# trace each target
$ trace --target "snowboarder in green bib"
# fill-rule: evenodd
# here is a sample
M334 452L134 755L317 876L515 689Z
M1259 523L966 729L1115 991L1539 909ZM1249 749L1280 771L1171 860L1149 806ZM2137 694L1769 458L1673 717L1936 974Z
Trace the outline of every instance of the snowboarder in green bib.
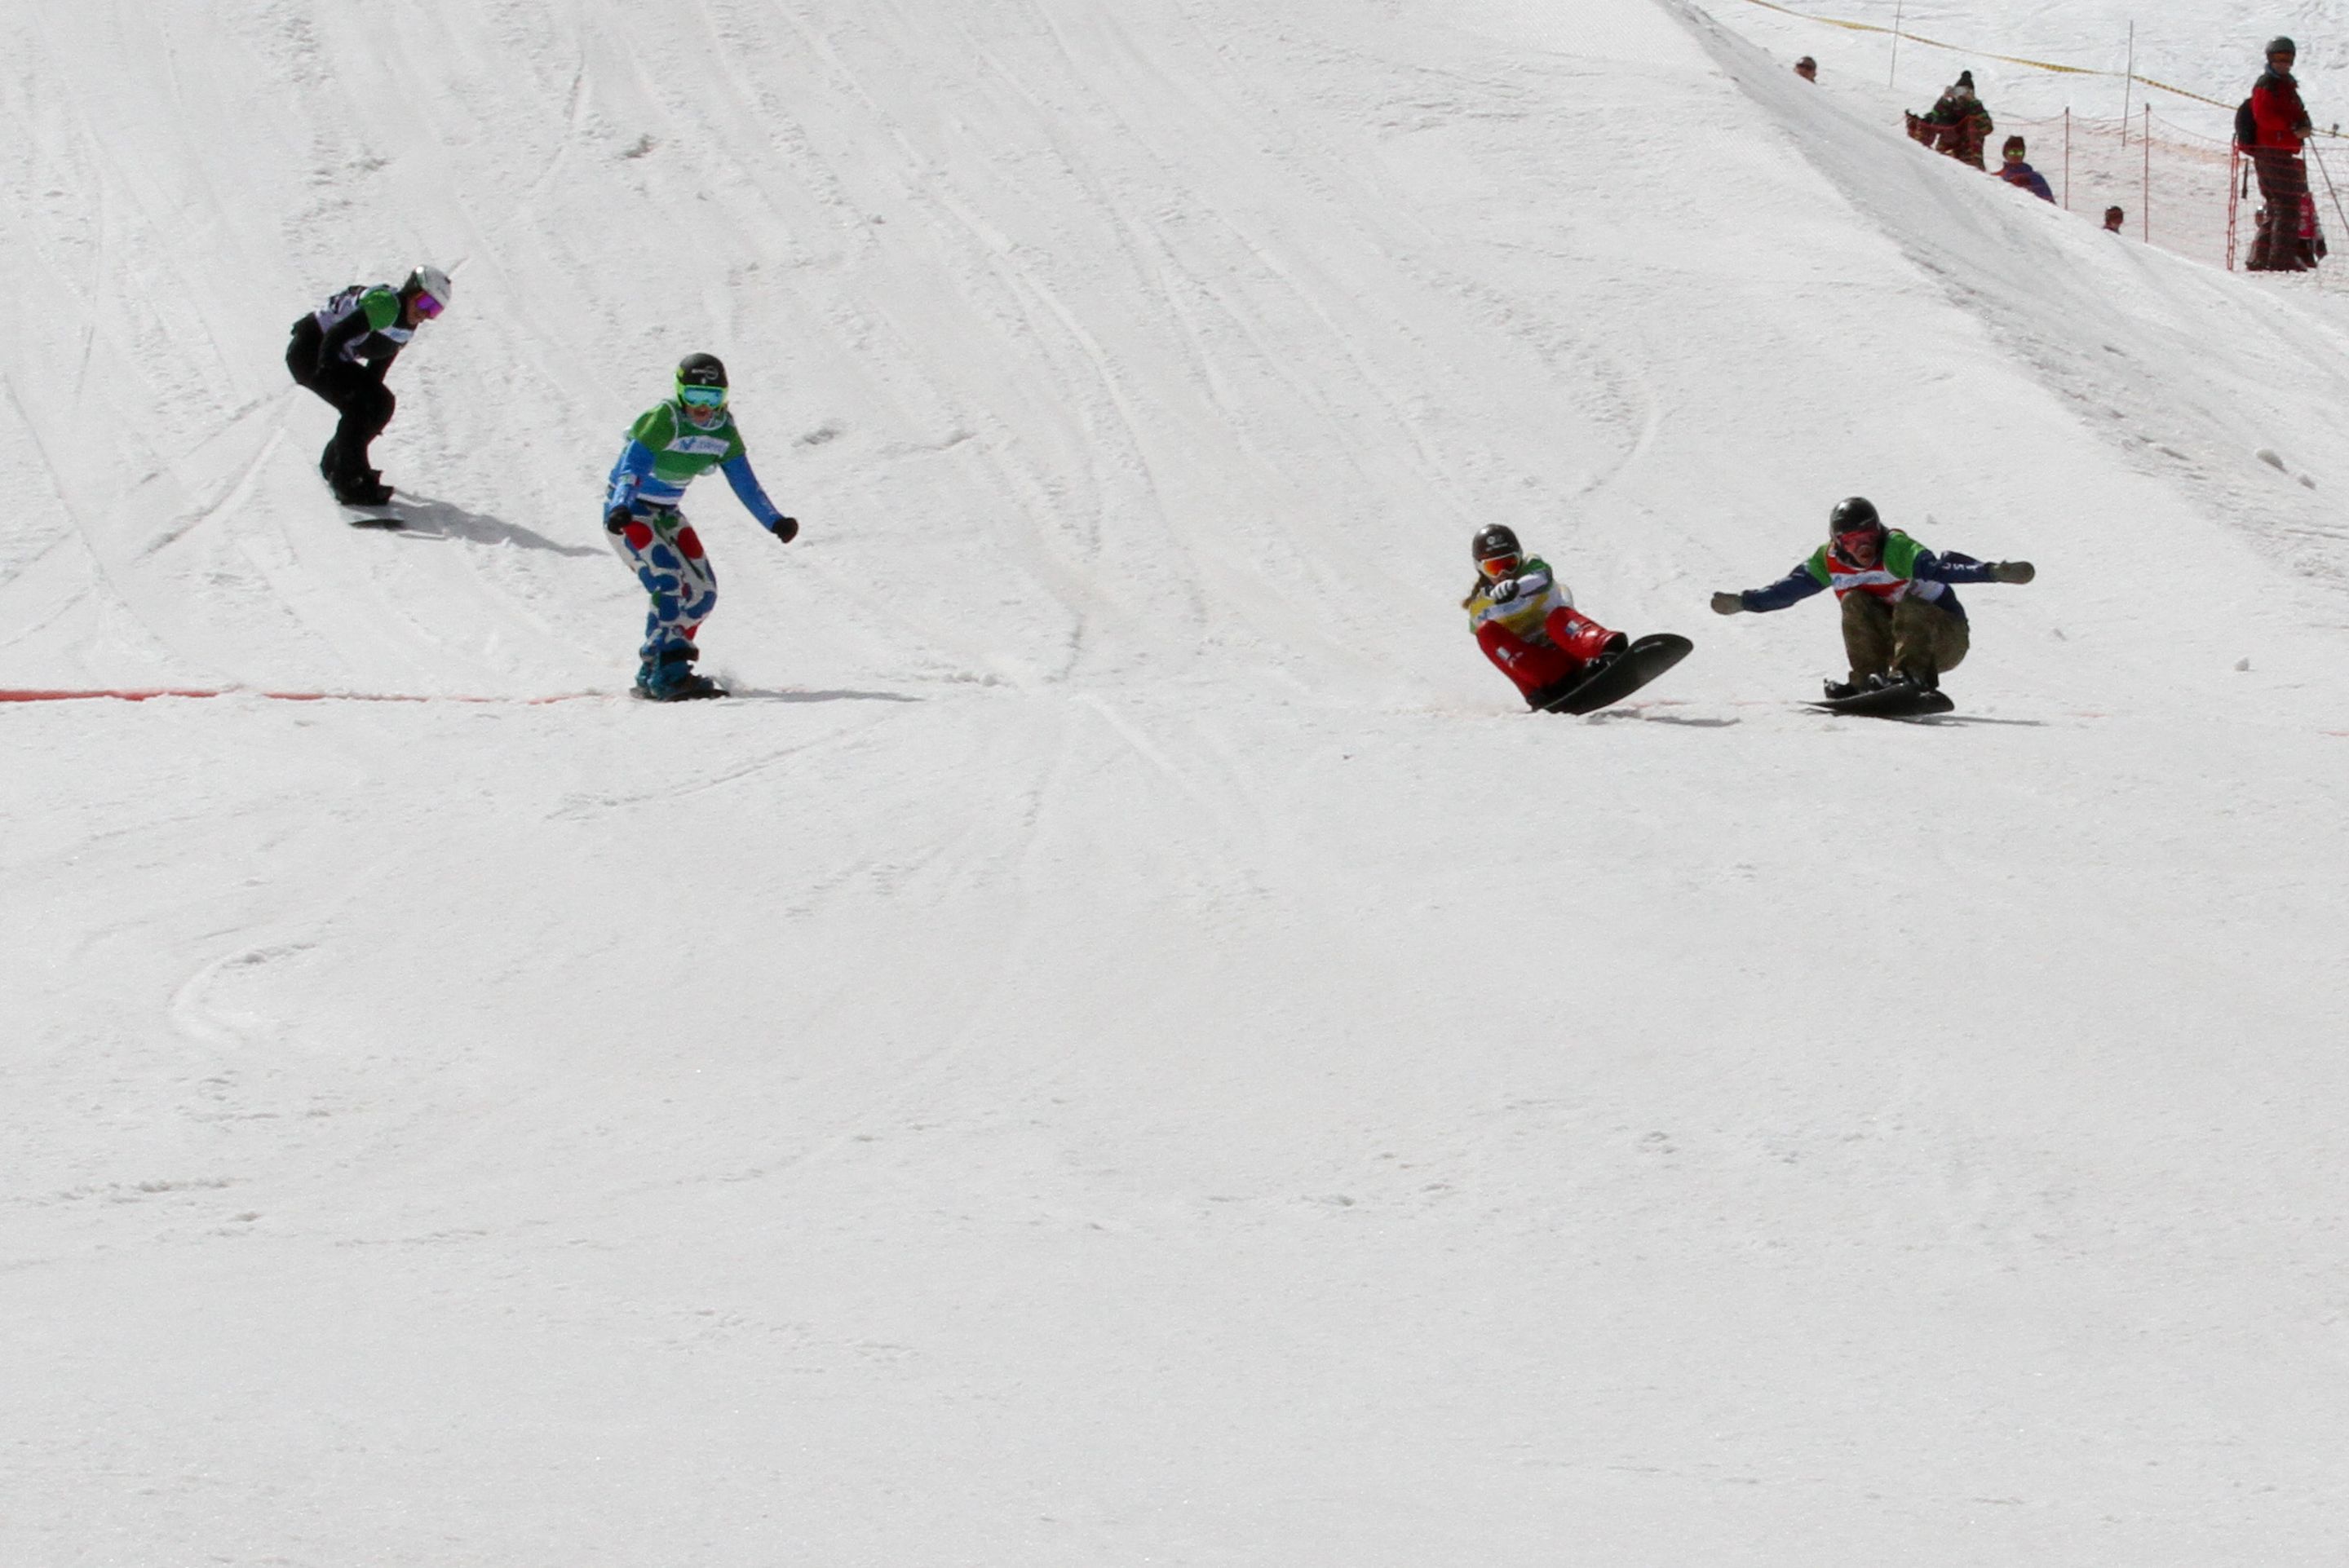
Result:
M285 361L294 380L335 407L342 418L321 456L320 471L338 500L347 505L382 505L394 494L369 463L368 446L390 421L398 400L384 383L389 367L422 322L437 318L450 299L450 280L439 266L419 265L399 286L352 284L294 323Z
M1985 562L1958 552L1937 555L1902 531L1887 529L1876 507L1865 498L1852 496L1831 509L1829 541L1780 580L1764 588L1713 593L1710 606L1719 614L1775 612L1830 588L1839 599L1850 679L1825 683L1827 699L1839 700L1905 679L1920 690L1938 690L1940 676L1964 659L1970 646L1969 622L1951 585L1982 583L2028 583L2036 573L2029 562Z
M677 367L675 395L637 418L609 479L604 520L608 538L652 598L635 687L637 696L662 701L724 696L723 689L691 668L699 653L694 636L717 603L715 579L701 542L678 509L685 489L712 467L723 472L741 504L780 542L789 542L798 532L797 520L781 514L764 493L747 459L743 442L728 408L728 377L722 363L710 354L688 355Z

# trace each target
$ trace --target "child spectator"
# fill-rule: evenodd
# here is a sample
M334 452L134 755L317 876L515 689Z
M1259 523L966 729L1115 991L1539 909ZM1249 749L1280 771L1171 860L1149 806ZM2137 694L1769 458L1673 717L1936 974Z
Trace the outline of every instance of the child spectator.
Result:
M2019 135L2008 137L2002 147L2002 163L1997 176L2008 183L2026 190L2042 200L2053 203L2054 198L2046 181L2024 159L2026 149L2025 139Z

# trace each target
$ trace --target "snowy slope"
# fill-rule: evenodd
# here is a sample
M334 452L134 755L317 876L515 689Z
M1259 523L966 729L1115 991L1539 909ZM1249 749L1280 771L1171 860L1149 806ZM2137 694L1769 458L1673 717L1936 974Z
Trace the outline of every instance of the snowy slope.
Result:
M237 686L220 699L0 705L6 728L0 1130L0 1561L49 1563L2281 1563L2340 1556L2343 797L2341 302L2106 238L1939 159L1682 0L1254 8L1219 1L350 7L233 0L169 9L37 0L9 15L0 446L20 490L0 530L0 686ZM641 609L594 520L618 434L691 348L727 357L754 461L805 535L782 550L697 491L726 595L703 641L746 697L671 712L618 699ZM1938 545L2040 562L2031 588L1977 590L1958 720L1929 727L1826 720L1795 706L1837 662L1827 609L1715 621L1704 594L1779 575L1855 490ZM429 500L406 537L345 530L310 470L330 418L283 381L281 334L316 295L426 257L453 267L459 300L399 364L386 472ZM1460 631L1469 532L1495 519L1524 530L1603 620L1700 639L1653 700L1579 723L1526 719ZM286 704L260 689L491 699Z

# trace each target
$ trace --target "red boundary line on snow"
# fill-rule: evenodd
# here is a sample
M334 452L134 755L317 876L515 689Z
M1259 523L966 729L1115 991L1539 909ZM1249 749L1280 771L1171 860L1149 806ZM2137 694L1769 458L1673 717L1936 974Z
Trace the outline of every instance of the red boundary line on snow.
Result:
M326 692L253 691L241 688L119 688L66 689L0 688L0 704L91 700L139 702L158 698L211 698L232 696L251 696L274 700L299 702L329 701L543 705L597 696L602 693L585 692L537 696L505 697L454 695L336 693Z

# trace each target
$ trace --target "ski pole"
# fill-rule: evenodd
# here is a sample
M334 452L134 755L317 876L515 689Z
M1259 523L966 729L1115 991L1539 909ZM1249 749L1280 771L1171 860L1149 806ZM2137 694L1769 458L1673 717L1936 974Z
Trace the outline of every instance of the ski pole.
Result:
M2336 207L2336 214L2341 215L2344 232L2349 232L2349 213L2344 213L2340 198L2313 137L2306 144L2312 155L2315 160Z

